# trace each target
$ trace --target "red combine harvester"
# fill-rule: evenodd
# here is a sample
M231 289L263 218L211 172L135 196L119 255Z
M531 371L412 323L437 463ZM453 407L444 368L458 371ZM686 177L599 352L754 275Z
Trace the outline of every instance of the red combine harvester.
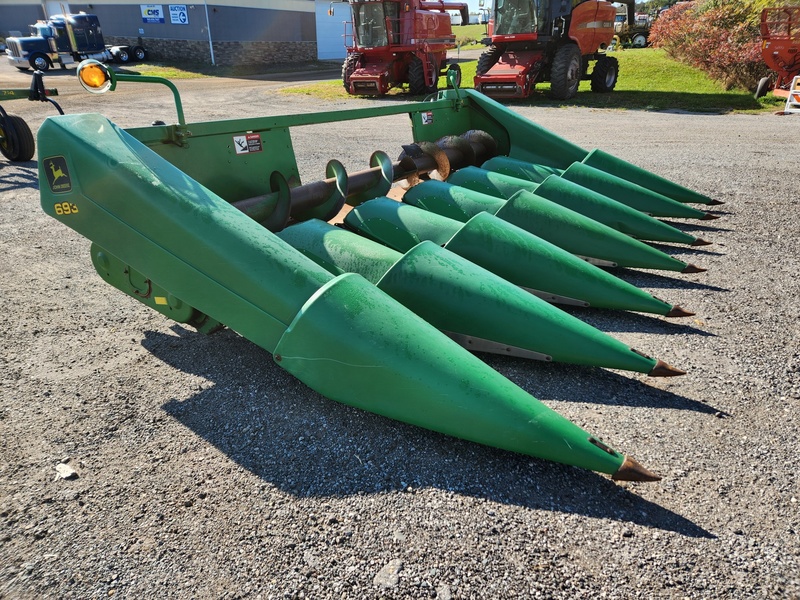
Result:
M591 90L597 92L611 92L617 83L618 61L604 52L614 39L616 8L611 2L590 0L575 2L567 0L496 0L489 24L490 47L480 56L474 81L475 88L488 96L499 98L524 98L529 96L538 82L551 81L551 96L557 99L568 99L576 96L580 80L591 79ZM627 8L629 22L634 22L636 0L620 0ZM587 74L590 61L596 61L591 76Z
M468 4L459 2L413 0L393 1L351 1L352 14L351 33L346 35L347 55L342 68L343 84L348 93L356 95L384 95L392 88L408 84L410 93L414 95L432 93L437 90L439 77L446 72L446 51L456 47L449 10L460 11L463 23L469 23Z
M760 28L762 40L762 56L766 64L776 75L772 91L774 95L781 97L788 98L793 77L800 75L800 7L796 6L789 7L769 8L762 10ZM756 93L756 98L766 94L773 78L764 76L759 82Z

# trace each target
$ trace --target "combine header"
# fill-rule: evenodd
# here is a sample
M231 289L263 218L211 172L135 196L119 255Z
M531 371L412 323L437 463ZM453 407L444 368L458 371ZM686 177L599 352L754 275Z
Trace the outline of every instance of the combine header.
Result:
M469 23L468 7L466 3L431 0L389 0L381 2L369 0L350 0L353 22L349 24L352 37L342 69L343 84L348 93L356 95L384 95L392 88L407 84L412 95L429 94L437 90L439 77L445 74L447 50L456 47L449 10L460 11L463 23ZM451 65L459 72L458 65Z
M93 265L104 280L169 318L209 334L225 325L270 352L276 363L328 398L388 417L472 441L604 473L620 480L651 481L659 477L539 402L464 349L670 376L684 372L631 348L556 307L592 305L679 317L693 314L619 280L596 265L622 262L627 252L639 267L701 272L578 213L524 190L510 199L476 193L442 181L463 172L491 174L487 160L504 156L546 171L559 182L573 164L589 165L623 189L632 181L660 198L711 204L712 200L598 151L588 152L558 137L473 90L459 90L453 73L450 88L428 102L315 114L187 124L173 85L179 123L123 130L97 113L48 118L39 131L41 202L46 213L90 239ZM398 161L376 150L367 169L349 175L338 161L329 161L326 179L301 185L293 152L269 152L269 148L291 148L291 127L401 114L410 116L411 132ZM87 88L102 90L139 77L115 74L89 60L78 71ZM355 207L338 227L325 222L339 214L345 202ZM534 228L538 218L549 220L550 235ZM240 140L254 152L236 151ZM406 192L408 203L390 199Z

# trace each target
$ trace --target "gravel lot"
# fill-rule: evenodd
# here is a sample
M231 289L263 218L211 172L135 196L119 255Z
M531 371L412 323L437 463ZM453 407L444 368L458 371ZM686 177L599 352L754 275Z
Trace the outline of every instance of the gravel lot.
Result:
M0 323L0 598L621 598L800 598L800 492L798 488L800 361L797 168L791 155L800 116L709 115L520 107L519 112L587 148L598 147L723 201L718 221L679 225L716 243L701 249L665 248L710 270L698 275L621 271L622 277L698 315L682 321L606 310L574 313L645 352L690 372L685 377L663 380L614 371L486 357L491 365L550 406L664 477L658 484L618 484L603 476L460 441L338 405L312 392L277 366L267 353L229 331L208 338L169 321L103 283L90 264L87 241L44 214L39 207L36 163L0 163L1 314ZM188 121L349 108L380 100L327 103L279 93L280 80L179 81ZM327 159L339 158L350 171L366 168L371 151L382 149L395 157L410 139L406 116L384 118L378 126L349 123L296 130L294 144L304 182L322 178ZM70 71L47 76L66 112L101 112L125 127L157 120L175 121L170 95L157 86L127 86L100 98L82 93ZM37 128L53 107L19 99L3 106ZM28 87L28 77L2 64L0 87ZM78 476L63 479L64 464Z

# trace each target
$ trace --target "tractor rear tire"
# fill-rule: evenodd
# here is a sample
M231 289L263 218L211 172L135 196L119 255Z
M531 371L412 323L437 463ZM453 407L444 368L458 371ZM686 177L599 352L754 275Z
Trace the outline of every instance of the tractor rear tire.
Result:
M20 117L6 114L5 116L0 115L0 153L13 162L25 162L31 160L34 154L35 148L35 143L33 135L27 123Z
M606 93L612 92L617 83L618 79L619 68L617 59L613 57L603 56L596 61L591 77L591 89L593 92Z
M131 57L128 51L124 48L120 48L117 52L115 56L116 61L121 64L125 64L131 61Z
M504 50L502 48L495 46L491 46L481 54L477 62L476 75L480 76L483 75L491 69L498 61L502 55Z
M425 77L425 71L423 61L417 56L413 56L410 62L408 72L409 91L411 95L431 94L436 92L438 88L438 69L431 63L429 68L433 81L429 83Z
M582 74L582 58L579 47L574 44L567 44L558 48L554 57L551 70L551 91L550 95L554 98L560 100L566 100L576 97Z
M342 80L345 90L350 94L350 78L360 65L361 59L361 54L353 53L347 55L342 67Z

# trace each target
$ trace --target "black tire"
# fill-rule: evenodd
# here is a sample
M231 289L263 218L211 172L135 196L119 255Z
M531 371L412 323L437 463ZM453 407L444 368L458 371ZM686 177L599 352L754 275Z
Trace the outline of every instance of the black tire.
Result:
M448 66L447 71L454 71L456 74L456 87L460 88L462 81L462 76L461 69L459 64L453 63ZM447 87L450 88L450 82L448 76L447 83Z
M34 53L29 59L29 63L34 70L45 71L49 70L50 66L50 62L46 55L41 53Z
M767 76L760 79L758 83L754 94L754 98L758 99L766 95L769 91L769 89L772 85L771 78Z
M480 76L483 75L491 69L499 60L503 53L503 48L496 46L491 46L481 54L478 60L476 70L476 75Z
M582 75L582 58L578 46L574 44L568 44L558 48L554 57L551 70L551 91L550 95L554 98L560 100L566 100L576 96Z
M127 50L123 48L116 51L115 58L116 62L123 64L130 62L131 56Z
M631 39L631 43L632 47L637 48L643 48L647 46L648 42L647 35L643 33L638 33L633 35Z
M361 61L361 55L353 53L354 54L348 54L342 66L342 80L345 90L350 94L350 79L353 73L359 68Z
M146 51L143 47L139 46L134 46L131 50L131 56L133 60L140 61L144 61L146 58Z
M426 81L423 61L417 56L413 56L410 61L408 73L409 89L411 95L431 94L437 91L438 87L438 70L431 65L429 70L434 80L430 82Z
M617 83L619 70L618 61L615 57L603 56L596 61L591 77L591 89L593 92L606 93L612 92Z
M20 117L13 115L7 115L4 117L0 117L0 152L11 161L16 162L25 162L31 160L34 154L35 148L35 143L33 135L27 123Z

